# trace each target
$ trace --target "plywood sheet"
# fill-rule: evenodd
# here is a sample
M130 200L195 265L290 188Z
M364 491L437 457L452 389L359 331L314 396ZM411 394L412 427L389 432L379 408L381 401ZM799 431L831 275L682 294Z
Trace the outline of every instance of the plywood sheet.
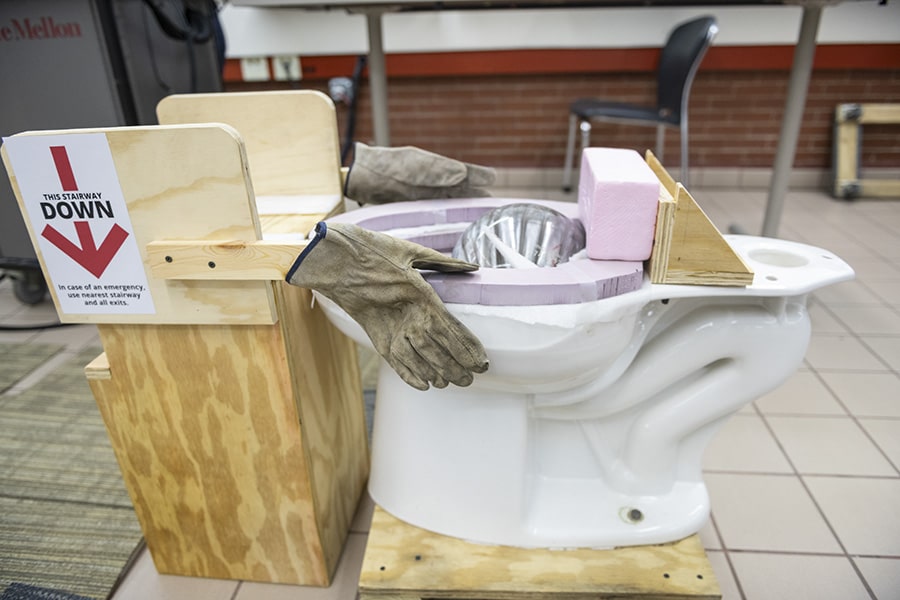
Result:
M641 546L610 550L566 550L528 549L472 544L460 539L443 536L409 525L376 506L360 578L360 600L392 599L415 600L425 599L484 600L595 600L609 598L661 599L665 598L700 599L720 599L722 594L699 538L695 535L673 544Z
M246 324L275 322L275 310L271 283L259 281L167 281L150 277L146 251L147 243L160 240L257 240L262 238L242 144L236 130L222 125L139 127L35 132L18 134L24 136L53 136L57 139L99 132L106 137L133 230L132 234L141 253L155 310L155 314L73 314L62 311L52 277L48 277L49 287L63 322L114 323L223 323ZM37 233L29 222L29 233L47 275L46 264L37 244ZM9 172L21 208L22 201L14 172Z
M340 171L340 148L335 107L330 98L321 92L309 90L170 95L161 100L156 109L160 124L221 122L233 126L245 141L255 193L259 196L302 195L340 195L342 191Z

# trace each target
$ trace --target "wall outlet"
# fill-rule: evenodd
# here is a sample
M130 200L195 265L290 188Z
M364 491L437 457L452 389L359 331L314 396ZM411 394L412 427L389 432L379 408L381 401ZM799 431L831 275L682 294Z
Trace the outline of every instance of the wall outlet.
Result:
M274 79L278 81L299 81L302 77L302 71L299 56L275 56L271 58L273 67Z
M268 60L265 58L243 58L240 60L242 81L267 81L271 78L269 68Z

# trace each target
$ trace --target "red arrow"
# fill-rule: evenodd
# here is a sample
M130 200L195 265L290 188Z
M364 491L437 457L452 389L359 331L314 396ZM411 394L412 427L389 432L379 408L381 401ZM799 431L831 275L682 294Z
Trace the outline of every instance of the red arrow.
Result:
M50 225L46 225L41 235L96 277L100 278L129 234L117 224L114 224L98 249L95 244L89 223L85 221L75 221L74 224L81 248L80 248Z
M50 150L63 191L77 191L78 187L75 179L74 174L65 146L50 146Z

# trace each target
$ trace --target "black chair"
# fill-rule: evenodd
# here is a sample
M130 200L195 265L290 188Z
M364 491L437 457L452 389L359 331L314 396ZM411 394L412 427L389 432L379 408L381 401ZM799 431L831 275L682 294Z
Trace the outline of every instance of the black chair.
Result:
M620 102L588 98L577 99L570 106L569 128L563 179L563 190L571 190L577 128L581 133L581 148L590 147L591 120L618 122L657 127L656 156L662 163L665 131L666 127L680 127L681 155L680 181L688 187L688 102L693 79L707 49L718 31L716 20L711 16L705 16L681 24L673 29L661 51L657 75L657 105L650 107Z

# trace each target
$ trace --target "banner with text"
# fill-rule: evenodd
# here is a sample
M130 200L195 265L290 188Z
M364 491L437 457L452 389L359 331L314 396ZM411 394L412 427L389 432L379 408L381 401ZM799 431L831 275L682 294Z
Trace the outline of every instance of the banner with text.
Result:
M20 136L5 138L4 143L24 202L31 228L35 233L49 278L59 302L60 311L69 314L154 314L155 310L141 257L106 137L102 132L81 134Z

